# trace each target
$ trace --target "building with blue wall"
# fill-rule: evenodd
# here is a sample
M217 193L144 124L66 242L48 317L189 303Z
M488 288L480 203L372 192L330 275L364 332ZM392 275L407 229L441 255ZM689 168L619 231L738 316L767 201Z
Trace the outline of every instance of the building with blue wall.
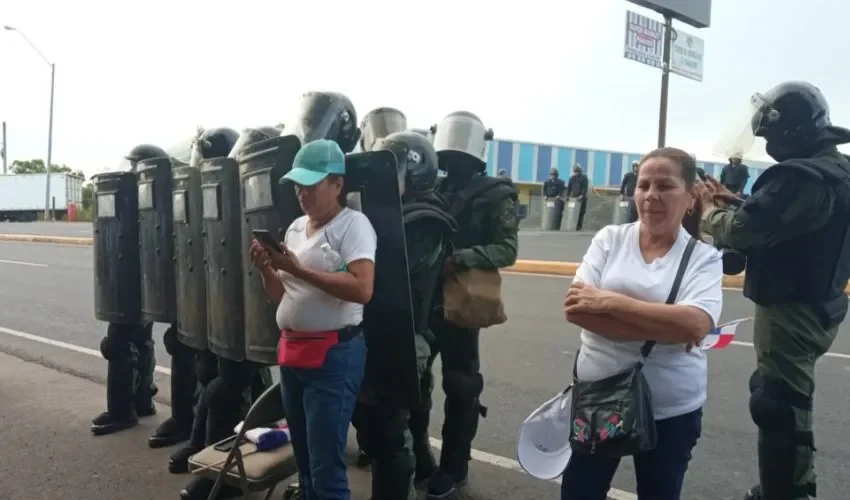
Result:
M575 163L581 165L594 187L619 187L623 176L631 167L632 162L640 159L643 154L615 151L595 150L565 146L559 146L498 139L488 142L487 148L488 170L491 175L495 175L501 170L506 170L515 182L525 184L538 184L548 179L550 167L557 167L562 178L568 178ZM746 161L750 172L750 179L746 189L748 193L754 181L770 163ZM698 166L702 167L708 174L718 178L725 163L698 161Z

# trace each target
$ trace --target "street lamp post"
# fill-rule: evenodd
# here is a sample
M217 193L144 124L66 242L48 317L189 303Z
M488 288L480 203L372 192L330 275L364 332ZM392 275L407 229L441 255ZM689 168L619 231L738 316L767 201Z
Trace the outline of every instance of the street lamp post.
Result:
M51 68L49 115L48 146L46 168L45 208L44 215L45 222L51 219L50 203L51 193L51 177L50 168L52 164L53 123L54 115L54 96L55 74L55 63L51 62L29 39L23 32L11 26L4 26L4 30L17 32L30 46Z

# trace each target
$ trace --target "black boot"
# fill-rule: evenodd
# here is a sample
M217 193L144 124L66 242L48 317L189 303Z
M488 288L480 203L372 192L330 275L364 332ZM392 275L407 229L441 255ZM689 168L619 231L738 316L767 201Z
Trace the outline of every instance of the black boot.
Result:
M92 421L91 431L95 436L112 434L138 425L138 418L135 412L133 398L135 378L136 353L126 336L127 325L116 325L110 324L108 335L109 340L104 350L108 350L107 383L107 411L95 417Z
M388 457L376 458L372 459L372 500L403 500L411 496L413 483L414 466L412 454L407 448Z
M215 484L214 480L202 477L196 477L189 482L186 487L181 490L180 497L183 500L206 500L211 493ZM218 499L236 498L242 495L241 490L227 485L222 485L216 497Z
M284 492L283 500L302 500L304 497L304 490L300 486L299 482L294 482L287 486Z
M195 393L197 382L195 370L195 351L178 342L173 342L170 350L172 354L171 363L171 390L172 416L161 424L157 429L154 435L149 438L149 447L154 448L169 447L189 439L194 419L194 413ZM172 327L166 333L166 337L172 331L176 332Z
M137 416L133 414L122 419L115 419L107 412L103 412L93 419L91 429L92 434L96 436L106 435L114 433L137 426L139 422Z
M168 418L159 425L154 433L148 440L149 447L154 448L159 448L168 447L188 440L189 436L189 432L183 429L174 418Z
M189 472L188 463L190 457L203 450L203 447L197 447L190 444L181 448L170 456L169 463L169 472L173 474L184 474Z
M436 460L431 449L429 440L427 434L425 436L415 437L413 447L416 464L415 477L415 481L419 482L427 480L434 474L437 469Z

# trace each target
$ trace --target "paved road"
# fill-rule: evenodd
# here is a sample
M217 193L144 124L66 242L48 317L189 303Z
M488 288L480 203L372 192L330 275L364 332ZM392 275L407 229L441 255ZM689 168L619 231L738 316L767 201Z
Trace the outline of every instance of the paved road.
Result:
M3 395L2 417L4 444L0 482L5 500L26 500L153 499L177 498L179 490L186 485L191 476L168 474L166 465L172 449L151 450L145 445L146 439L170 412L167 406L158 403L158 415L144 419L139 427L112 436L94 437L88 431L91 415L102 411L104 385L62 371L0 353L0 390ZM464 496L470 499L500 498L495 492L500 488L507 492L518 486L498 467L477 462L471 468L477 478L487 478L492 496L478 488ZM351 432L348 455L349 481L354 500L366 500L370 495L370 477L368 471L352 467L356 460L356 446ZM533 498L555 497L529 483L523 493L541 495ZM280 498L284 489L282 484L273 498ZM39 391L33 391L33 380L40 382ZM511 473L521 481L532 482L516 473ZM256 500L263 498L260 493L247 497ZM68 403L69 394L73 396L73 404ZM424 500L425 494L420 492L419 498Z
M482 338L483 367L487 382L483 402L490 407L490 415L482 424L475 445L481 451L507 458L515 457L515 438L518 427L531 410L565 386L577 342L576 329L564 323L561 310L563 292L568 283L566 279L514 275L505 277L504 291L509 323L486 332ZM91 249L41 244L0 243L0 326L95 349L104 327L92 318ZM755 477L755 451L756 429L748 419L746 383L755 360L750 347L737 345L711 353L709 394L702 439L696 451L683 498L701 500L736 499ZM845 498L845 466L850 460L850 404L845 392L850 379L850 339L845 325L829 356L823 359L818 368L817 420L819 489L823 498ZM474 498L556 498L557 485L535 481L513 471L489 472L492 467L476 464L481 470L471 479ZM0 332L0 349L102 381L104 365L92 357L56 349ZM751 308L737 291L725 292L724 320L751 315ZM625 462L613 485L620 490L635 491L631 465ZM747 325L739 331L738 341L751 342L751 328ZM440 415L434 414L433 436L439 437ZM158 344L160 365L168 359ZM442 408L439 389L435 409Z
M532 231L520 231L520 259L539 260L569 261L574 262L580 260L594 233L571 233ZM85 222L72 223L64 222L12 223L0 222L0 234L8 233L45 235L69 237L92 237L91 223Z

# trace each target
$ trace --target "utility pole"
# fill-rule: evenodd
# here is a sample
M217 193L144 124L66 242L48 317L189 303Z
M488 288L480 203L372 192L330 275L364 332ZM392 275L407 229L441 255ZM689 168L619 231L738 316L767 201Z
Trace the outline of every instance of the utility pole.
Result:
M0 156L2 156L3 170L3 175L7 175L7 154L8 156L7 148L8 150L7 141L7 128L6 123L4 120L2 123L2 146L0 146Z

